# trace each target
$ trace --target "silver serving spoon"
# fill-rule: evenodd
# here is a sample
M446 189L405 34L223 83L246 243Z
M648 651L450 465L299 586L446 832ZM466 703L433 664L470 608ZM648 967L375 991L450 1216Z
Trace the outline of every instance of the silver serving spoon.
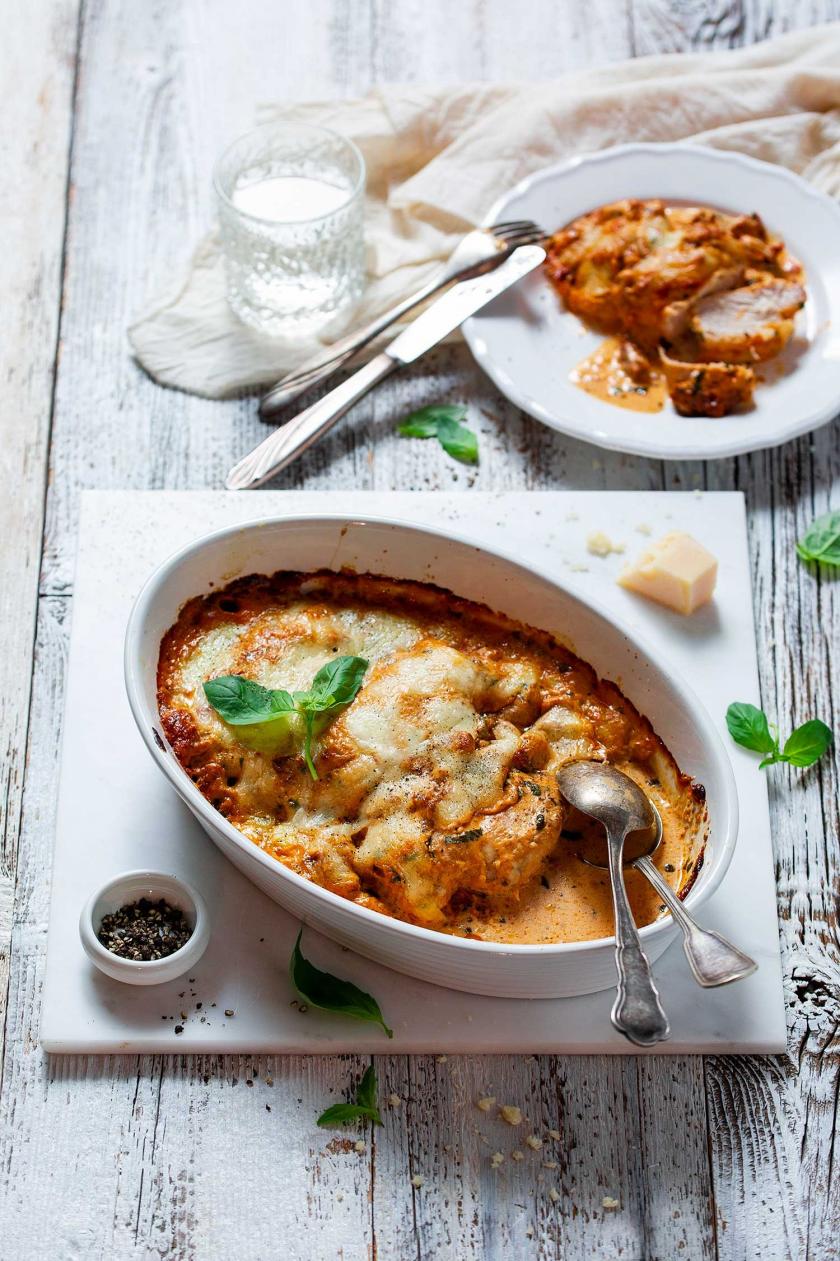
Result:
M627 898L623 875L623 847L626 834L651 827L654 821L650 803L645 795L633 781L605 763L579 762L563 768L556 774L560 791L571 805L602 823L606 830L615 922L616 960L618 980L616 999L611 1012L612 1024L631 1041L639 1045L648 1046L669 1038L670 1027L653 980L649 963L643 951Z
M699 985L707 988L725 985L743 979L756 971L758 963L717 932L702 929L685 907L675 891L662 876L650 857L660 845L663 833L661 816L655 805L649 801L655 820L647 831L634 834L625 842L624 863L638 869L656 890L671 912L675 922L682 930L684 951L694 978ZM600 861L591 853L578 855L584 863L605 869L609 863ZM628 842L632 853L627 854Z

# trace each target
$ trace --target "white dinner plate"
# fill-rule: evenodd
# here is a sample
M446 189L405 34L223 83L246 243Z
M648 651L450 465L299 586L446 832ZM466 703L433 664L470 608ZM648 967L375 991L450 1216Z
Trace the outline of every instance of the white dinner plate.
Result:
M708 204L730 212L758 212L770 230L780 236L806 269L807 303L798 316L794 338L780 357L765 366L767 381L757 387L752 411L717 419L678 416L669 400L661 413L638 413L607 404L585 393L570 381L571 370L603 340L568 312L542 273L535 273L466 322L463 330L476 361L514 404L559 431L606 448L665 459L719 458L777 445L826 423L840 410L840 206L787 170L740 154L687 144L631 144L584 156L540 172L521 182L492 207L484 222L529 217L551 232L597 206L624 198L660 197L673 202Z

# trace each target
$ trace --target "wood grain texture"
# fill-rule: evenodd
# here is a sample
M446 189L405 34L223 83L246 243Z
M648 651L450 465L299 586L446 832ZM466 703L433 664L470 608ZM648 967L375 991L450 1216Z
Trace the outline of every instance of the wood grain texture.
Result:
M378 1056L385 1123L358 1150L316 1129L314 1119L366 1066L357 1058L45 1058L36 1046L60 719L79 492L83 487L198 488L219 486L230 462L263 435L252 400L214 403L156 388L129 358L124 331L132 315L180 266L212 215L208 173L221 146L250 124L259 101L360 93L377 81L539 78L632 55L740 45L795 26L840 17L840 0L734 3L652 0L535 1L513 12L506 0L310 0L304 5L208 0L87 1L81 26L59 366L57 374L32 708L27 720L32 604L26 597L37 569L50 380L59 297L62 198L52 210L68 133L74 7L66 0L28 16L27 46L15 55L21 178L39 180L39 249L0 263L0 293L18 309L26 294L37 348L14 356L29 372L13 386L21 417L14 458L30 464L26 504L0 503L2 539L26 542L2 553L6 603L14 614L2 748L10 747L11 822L22 812L0 1114L0 1233L3 1255L51 1258L416 1258L433 1261L528 1258L830 1258L840 1232L838 1126L838 783L828 760L806 775L773 769L772 809L791 1036L789 1057L778 1060ZM793 723L816 713L838 727L830 650L838 623L838 586L795 560L792 544L812 515L825 510L840 476L837 424L783 448L713 465L659 462L598 451L531 422L497 394L460 347L448 347L381 388L277 484L315 489L676 488L743 489L747 495L765 707ZM441 397L467 402L483 448L479 470L455 466L428 443L407 442L393 433L397 415ZM486 1093L521 1106L529 1124L514 1130L474 1106ZM55 88L46 122L33 104L48 75ZM25 158L43 123L51 139L28 169ZM28 720L28 773L20 812L20 767ZM544 1139L539 1153L523 1142L530 1131Z
M3 628L3 650L0 654L0 1016L4 1011L8 981L8 948L12 921L34 629L39 572L49 430L60 299L69 138L71 125L77 18L75 0L49 0L30 13L17 6L6 15L0 55L0 141L6 188L3 249L0 253L0 292L7 321L0 349L0 379L3 383L4 420L0 478L0 537L7 543L0 551L0 624Z

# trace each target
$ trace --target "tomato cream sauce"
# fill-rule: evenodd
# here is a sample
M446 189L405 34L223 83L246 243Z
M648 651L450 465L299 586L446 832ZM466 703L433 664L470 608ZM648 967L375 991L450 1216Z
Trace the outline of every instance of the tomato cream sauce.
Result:
M613 935L612 895L608 871L599 865L608 861L603 829L597 822L572 809L564 825L559 844L547 862L539 883L529 890L516 912L463 921L455 931L459 935L514 944L543 944L592 940ZM665 880L682 896L689 890L703 861L686 842L691 831L693 808L680 809L652 776L642 776L634 766L625 764L620 767L636 780L659 809L663 822L663 838L652 859ZM634 849L632 836L625 845L625 884L636 924L649 924L666 912L659 896L646 879L626 863L647 850L643 841Z
M570 378L573 383L590 395L618 407L639 412L656 413L664 408L668 395L664 374L652 364L646 372L647 380L643 382L634 379L629 373L623 361L623 340L616 337L609 337L591 354L582 360L572 371Z

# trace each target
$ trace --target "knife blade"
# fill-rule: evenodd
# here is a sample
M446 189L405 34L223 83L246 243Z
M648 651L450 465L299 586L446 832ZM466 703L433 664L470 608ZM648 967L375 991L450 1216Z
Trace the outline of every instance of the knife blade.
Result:
M461 325L465 320L538 267L545 259L545 251L539 245L520 246L493 272L455 285L412 322L385 350L314 404L273 432L230 470L225 485L230 490L251 489L263 484L288 465L332 427L349 409L375 385L403 365L413 362Z
M461 325L468 318L497 296L535 269L545 258L545 251L541 246L529 245L514 250L508 259L488 274L458 283L417 317L408 327L389 344L385 353L402 364L413 362Z

